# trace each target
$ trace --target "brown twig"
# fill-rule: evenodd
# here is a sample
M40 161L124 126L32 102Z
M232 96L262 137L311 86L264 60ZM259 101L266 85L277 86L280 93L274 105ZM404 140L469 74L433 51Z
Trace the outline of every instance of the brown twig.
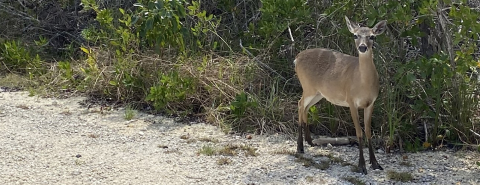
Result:
M261 67L265 68L270 71L274 73L283 80L285 80L287 79L273 69L264 63L260 61L250 52L243 46L242 41L240 38L240 42L239 44L242 49L249 55L253 58L253 60L257 62Z

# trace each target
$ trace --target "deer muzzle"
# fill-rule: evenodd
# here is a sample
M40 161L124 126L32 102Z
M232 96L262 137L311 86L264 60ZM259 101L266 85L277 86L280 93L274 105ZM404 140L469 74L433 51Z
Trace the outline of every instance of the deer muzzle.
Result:
M362 45L359 46L358 49L361 53L365 53L367 50L367 46L362 44Z

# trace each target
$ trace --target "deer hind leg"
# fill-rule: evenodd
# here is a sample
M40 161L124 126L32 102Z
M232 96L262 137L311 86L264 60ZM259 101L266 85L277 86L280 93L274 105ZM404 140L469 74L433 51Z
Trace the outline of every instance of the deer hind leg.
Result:
M371 118L373 111L373 102L370 106L364 109L364 116L365 132L369 147L369 156L371 167L372 169L376 169L383 170L383 169L378 163L375 156L372 143L371 141L372 137L371 130Z
M304 153L303 136L302 132L305 132L305 140L309 145L314 146L315 146L312 141L307 120L308 120L308 112L309 108L315 104L323 98L320 94L317 94L308 96L308 93L304 93L302 97L298 103L298 109L299 117L298 115L299 123L298 133L297 144L297 153Z
M358 169L360 173L367 174L366 166L365 165L365 161L363 153L363 135L361 126L359 122L358 112L358 108L355 106L353 102L351 103L349 103L351 114L354 124L356 132L357 140L358 138L359 157Z

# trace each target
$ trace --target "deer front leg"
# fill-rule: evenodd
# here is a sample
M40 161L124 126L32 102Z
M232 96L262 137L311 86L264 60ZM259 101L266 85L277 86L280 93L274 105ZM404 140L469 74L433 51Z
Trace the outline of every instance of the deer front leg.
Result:
M297 146L297 153L304 153L304 148L303 141L302 130L303 132L302 127L302 123L299 123L298 131Z
M304 98L302 97L300 101L298 103L298 113L299 115L298 120L299 118L298 125L298 130L297 147L297 153L304 153L303 136L302 132L303 130L303 125L307 123L304 122L304 114L303 100Z
M371 128L371 118L373 111L373 102L370 106L364 109L364 115L365 133L367 138L369 150L369 155L371 167L372 169L376 169L383 170L383 169L378 163L375 156L371 139L372 139Z
M354 124L356 132L356 135L358 139L359 157L358 169L360 173L367 174L367 170L365 165L365 161L363 153L363 135L360 123L359 124L358 112L358 108L352 103L350 103L350 108L351 114Z
M306 140L308 144L313 147L314 146L316 146L316 144L314 144L311 137L311 133L310 132L308 123L305 123L304 128L303 126L305 135L305 142Z

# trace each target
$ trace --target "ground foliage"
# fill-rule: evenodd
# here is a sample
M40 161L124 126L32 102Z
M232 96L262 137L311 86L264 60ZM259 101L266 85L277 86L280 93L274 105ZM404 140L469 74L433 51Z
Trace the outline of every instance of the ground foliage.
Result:
M387 33L378 37L375 46L375 62L381 78L381 91L375 105L373 130L379 147L416 151L454 144L458 146L474 146L479 144L480 127L478 113L479 20L480 2L475 0L406 1L296 0L206 0L202 1L180 0L65 0L21 1L8 0L0 2L0 50L2 85L27 88L32 94L55 95L67 93L83 93L113 103L123 103L141 110L184 116L199 117L228 131L263 133L294 132L297 118L297 102L301 94L301 88L295 76L293 62L296 54L307 48L324 47L355 55L352 36L347 30L343 17L346 16L364 26L372 26L381 20L388 20ZM331 105L323 101L310 109L310 122L315 125L312 130L316 134L335 136L351 135L355 133L348 109Z

